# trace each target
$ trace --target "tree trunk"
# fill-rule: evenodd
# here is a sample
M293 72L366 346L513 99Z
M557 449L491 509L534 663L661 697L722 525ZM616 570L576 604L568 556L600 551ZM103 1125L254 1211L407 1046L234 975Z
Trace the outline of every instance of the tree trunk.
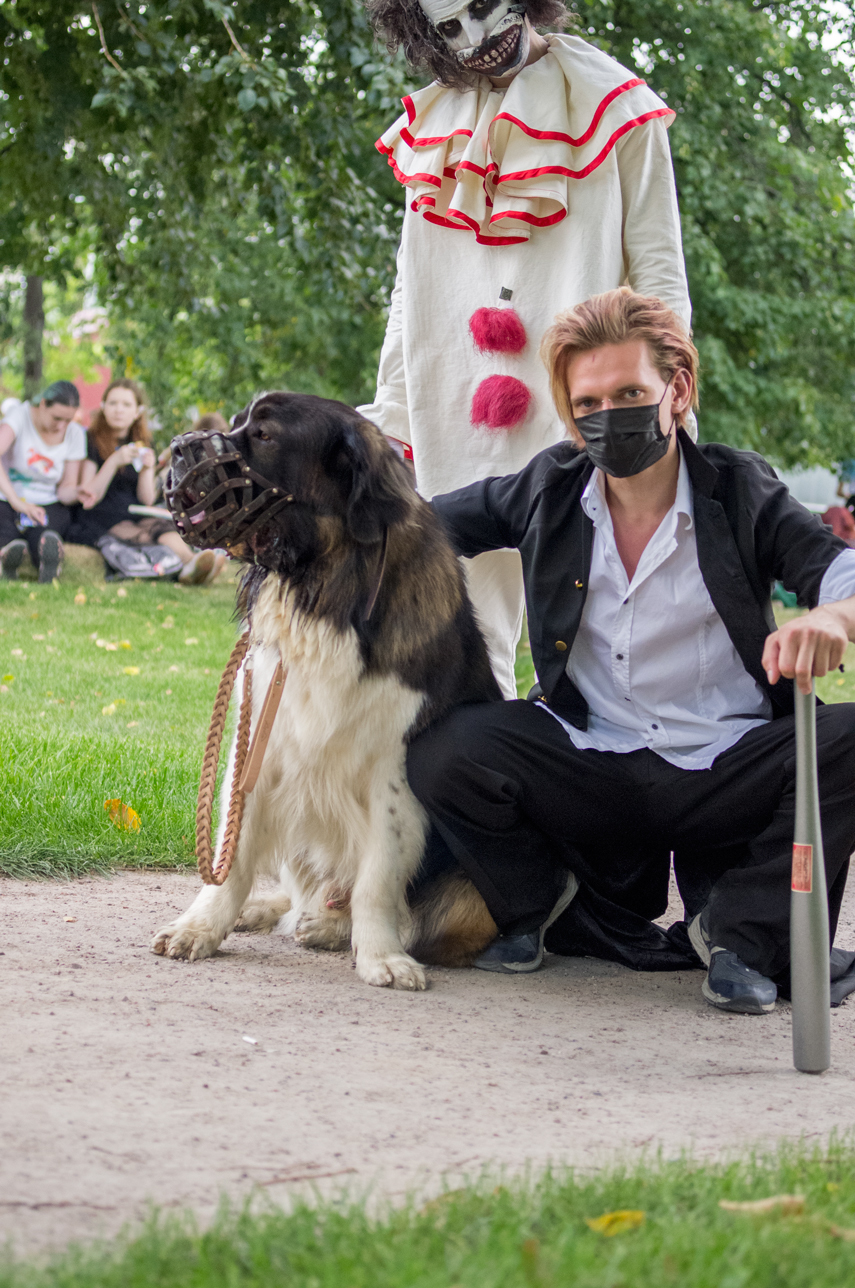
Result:
M43 374L43 337L45 321L43 303L43 280L41 276L28 275L26 279L26 288L23 321L24 392L26 398L30 399L41 393Z

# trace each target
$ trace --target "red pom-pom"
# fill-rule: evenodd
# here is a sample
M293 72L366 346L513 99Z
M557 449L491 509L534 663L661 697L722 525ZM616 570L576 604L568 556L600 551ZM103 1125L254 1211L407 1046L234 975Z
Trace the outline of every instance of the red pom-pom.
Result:
M485 426L488 430L512 429L523 421L528 411L532 396L526 385L517 378L503 375L493 375L484 380L479 386L474 395L471 408L471 421L474 426Z
M517 313L512 309L506 309L482 307L476 310L470 319L469 328L476 346L480 351L518 354L525 348L527 341L525 328Z

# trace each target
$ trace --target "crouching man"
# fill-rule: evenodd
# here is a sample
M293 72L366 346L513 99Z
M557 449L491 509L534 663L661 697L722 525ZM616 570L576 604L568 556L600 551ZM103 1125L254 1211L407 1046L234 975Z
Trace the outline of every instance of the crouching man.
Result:
M691 943L708 969L702 993L717 1008L754 1014L770 1011L788 978L790 878L794 815L795 743L793 680L808 693L812 680L839 666L848 641L855 638L855 553L796 502L760 456L718 444L695 445L681 427L696 398L697 353L677 316L661 302L623 288L593 298L559 317L542 343L554 400L571 439L541 452L517 475L488 479L433 500L461 555L510 547L520 550L524 570L530 641L543 695L540 699L463 707L413 741L408 762L409 781L445 842L476 883L501 932L477 964L487 969L521 971L540 965L546 927L569 905L578 883L615 908L650 919L664 912L670 851L686 908ZM817 715L818 764L832 941L855 837L855 704L820 706ZM769 598L775 579L794 591L810 612L776 631Z

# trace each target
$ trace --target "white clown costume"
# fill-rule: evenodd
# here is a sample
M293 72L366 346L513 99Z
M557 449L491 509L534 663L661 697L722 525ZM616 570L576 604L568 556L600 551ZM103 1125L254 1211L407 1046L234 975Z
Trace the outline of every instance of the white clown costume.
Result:
M481 76L475 89L460 91L434 83L404 99L405 112L377 143L407 191L407 205L375 402L358 410L386 434L411 448L420 493L429 498L490 476L512 473L565 434L550 399L547 376L538 354L541 337L558 312L626 282L637 292L660 297L689 324L690 312L676 195L666 131L675 114L641 79L577 36L550 34L547 52L499 90ZM518 552L497 550L467 562L470 590L502 691L514 697L513 661L524 605ZM515 318L482 311L512 309Z

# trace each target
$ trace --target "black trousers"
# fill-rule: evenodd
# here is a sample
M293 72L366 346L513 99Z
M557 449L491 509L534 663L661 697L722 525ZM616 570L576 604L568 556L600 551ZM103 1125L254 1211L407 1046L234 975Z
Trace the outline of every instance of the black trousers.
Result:
M517 701L460 707L414 740L408 754L409 783L452 853L476 885L501 931L519 933L542 924L556 900L556 869L571 869L584 884L616 905L651 919L665 912L671 854L688 917L706 903L712 942L736 952L745 963L771 977L788 968L790 884L795 794L795 717L777 719L750 731L707 770L678 769L647 749L625 754L576 749L560 724L537 703ZM855 704L834 704L817 709L817 753L832 943L855 836Z
M41 507L45 510L47 521L45 526L26 526L19 528L18 524L20 517L5 500L0 500L0 549L4 548L9 542L22 539L26 541L33 564L39 567L39 542L46 531L51 530L61 538L66 537L71 521L71 512L67 506L59 502L52 503Z

